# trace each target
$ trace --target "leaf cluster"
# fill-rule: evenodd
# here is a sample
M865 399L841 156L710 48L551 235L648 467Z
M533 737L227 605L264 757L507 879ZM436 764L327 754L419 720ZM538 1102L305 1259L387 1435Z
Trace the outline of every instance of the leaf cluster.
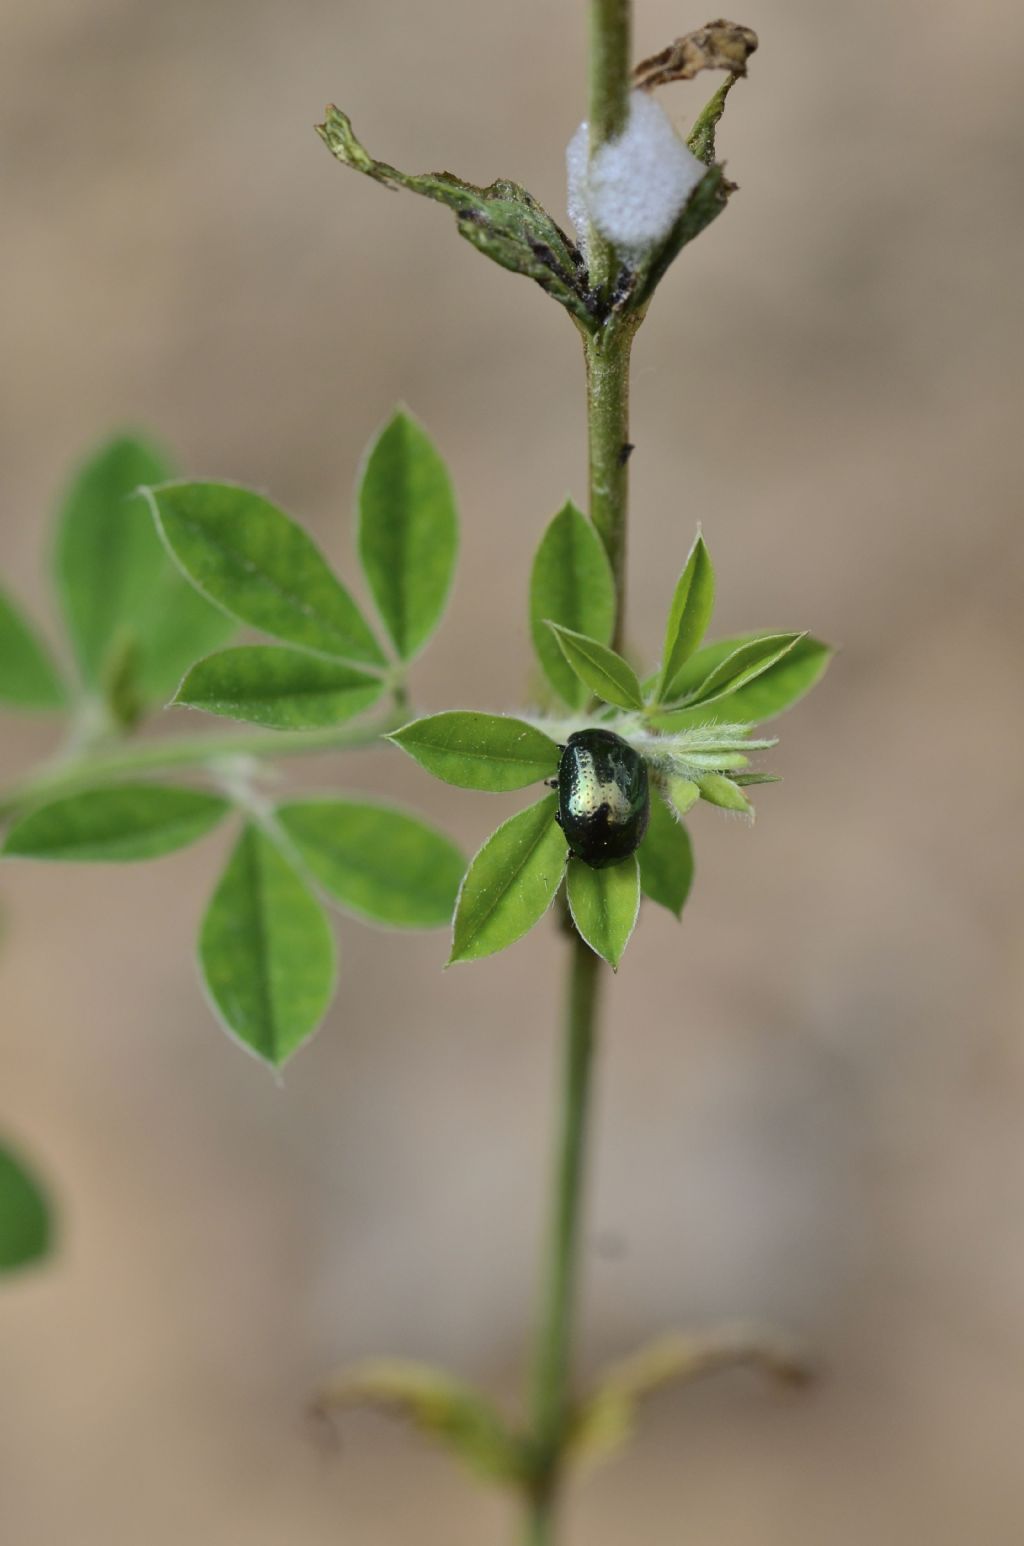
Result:
M252 1052L276 1068L317 1028L335 988L337 948L324 903L367 922L404 929L447 925L465 866L450 840L410 812L360 795L272 799L258 781L259 765L204 737L192 744L192 759L209 788L131 774L160 759L160 743L148 742L133 762L131 736L151 708L165 702L279 732L336 733L383 701L404 698L406 671L440 623L451 587L458 549L458 524L450 478L428 435L408 414L399 411L370 448L359 478L357 543L360 568L378 617L372 623L305 530L264 495L229 483L174 480L168 461L140 437L124 436L98 449L73 480L58 517L54 575L74 668L65 671L36 629L10 599L0 599L0 700L15 709L59 712L67 716L70 751L50 774L1 809L12 817L0 851L9 859L120 863L161 857L193 844L237 812L242 824L199 927L199 961L208 996L227 1029ZM240 629L255 630L273 642L229 642ZM110 774L110 747L127 745L119 774ZM380 734L368 724L364 743Z
M772 778L749 767L749 754L775 743L751 738L753 724L782 712L812 687L827 665L830 649L805 633L761 633L703 645L715 602L715 572L703 537L698 534L675 588L666 621L661 663L645 680L612 644L616 618L615 587L603 545L591 522L569 501L550 522L535 553L530 580L529 618L536 659L550 696L550 713L528 718L453 710L410 721L390 737L435 777L463 788L503 793L558 780L565 736L592 724L615 730L648 762L654 787L649 825L635 856L597 870L570 853L556 820L557 795L548 793L501 824L476 854L462 884L454 917L451 962L479 959L508 947L539 923L563 887L571 921L588 944L616 970L635 925L642 895L680 917L692 883L694 855L682 818L697 800L752 816L746 787Z
M459 234L499 266L532 279L568 312L581 331L590 335L622 320L634 325L643 316L659 283L680 252L723 212L735 187L725 176L723 166L715 161L715 130L723 112L728 91L745 68L745 63L727 52L705 52L702 68L729 69L728 79L699 114L688 138L689 147L708 169L666 236L640 257L621 262L610 287L594 283L577 243L523 186L503 178L481 188L448 172L408 173L371 156L356 135L348 115L330 104L316 130L331 153L343 164L392 189L403 189L444 205L454 213Z

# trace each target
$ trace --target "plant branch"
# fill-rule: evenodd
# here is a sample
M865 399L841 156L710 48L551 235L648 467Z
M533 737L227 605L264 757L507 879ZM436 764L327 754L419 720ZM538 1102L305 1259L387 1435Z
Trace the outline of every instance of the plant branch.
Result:
M206 769L235 757L270 759L328 750L352 749L369 745L403 724L409 715L399 707L398 713L393 711L369 721L298 732L259 731L180 737L117 746L105 751L98 750L59 761L0 792L0 820L8 819L24 806L69 794L96 783L187 768Z

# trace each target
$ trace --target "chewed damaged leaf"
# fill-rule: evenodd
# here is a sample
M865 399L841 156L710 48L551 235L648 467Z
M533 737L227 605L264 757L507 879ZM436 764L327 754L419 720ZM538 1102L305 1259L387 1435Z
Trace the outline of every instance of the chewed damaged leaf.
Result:
M596 319L597 301L588 291L586 271L580 253L562 229L524 187L502 178L482 188L446 172L409 174L370 156L354 133L349 117L333 105L325 108L325 121L315 127L327 147L340 162L390 187L407 190L447 206L454 213L460 234L480 251L506 269L530 277L581 322L591 327Z

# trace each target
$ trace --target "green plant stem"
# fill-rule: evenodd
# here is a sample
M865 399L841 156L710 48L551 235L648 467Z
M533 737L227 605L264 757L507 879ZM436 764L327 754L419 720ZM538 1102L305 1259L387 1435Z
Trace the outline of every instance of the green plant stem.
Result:
M532 1399L532 1466L525 1540L529 1546L553 1546L571 1404L571 1354L579 1260L589 1103L593 1069L601 962L575 931L570 938L570 971L561 1118L550 1231L537 1336ZM616 638L622 637L627 495L629 361L634 324L613 316L603 328L585 336L589 470L590 516L605 545L615 577L619 604ZM591 152L623 129L628 111L632 0L590 0L589 111ZM589 254L592 285L608 290L615 270L615 255L607 242L592 230Z
M629 416L629 372L632 341L636 325L633 320L612 319L601 331L586 337L584 345L587 387L589 459L589 515L604 543L616 581L617 617L613 644L617 649L622 641L625 609L626 531L628 502Z
M6 819L28 804L62 796L98 782L189 768L204 769L235 757L270 759L328 750L352 749L370 745L405 722L408 712L390 712L371 721L297 732L260 731L181 737L118 745L106 750L96 750L56 763L0 793L0 820Z
M629 80L631 63L632 0L589 0L588 96L589 149L591 158L605 142L621 134L628 117ZM605 292L611 283L615 267L614 249L592 226L588 243L588 262L591 286Z
M573 930L569 943L571 954L561 1112L561 1131L558 1145L553 1203L533 1385L533 1440L535 1465L530 1506L530 1532L526 1539L537 1546L551 1540L561 1469L561 1460L568 1410L572 1323L574 1310L582 1211L585 1147L593 1057L600 960Z

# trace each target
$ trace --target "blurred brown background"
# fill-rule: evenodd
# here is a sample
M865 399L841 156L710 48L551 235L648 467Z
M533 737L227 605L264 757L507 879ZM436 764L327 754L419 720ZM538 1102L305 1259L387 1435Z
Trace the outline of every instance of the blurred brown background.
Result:
M1011 1546L1024 1538L1024 1033L1020 1013L1020 315L1023 14L1010 0L749 4L738 18L762 33L750 81L732 95L719 144L743 193L669 277L637 346L630 605L635 646L653 654L669 589L700 519L719 566L719 629L805 625L844 646L824 688L790 717L754 831L707 808L694 814L700 876L681 934L666 913L648 917L606 1002L580 1362L586 1372L661 1329L750 1313L802 1333L822 1354L828 1378L807 1398L784 1398L741 1375L662 1399L648 1414L637 1447L572 1499L567 1542L776 1546ZM223 850L214 839L193 853L125 870L19 868L3 878L0 1125L44 1166L60 1198L63 1242L53 1263L0 1289L0 1537L11 1546L278 1546L480 1546L514 1539L512 1512L410 1436L372 1418L346 1421L340 1455L324 1456L302 1424L305 1392L331 1365L380 1350L445 1362L514 1403L527 1342L551 1118L560 942L540 932L495 962L441 974L441 936L400 940L341 923L344 987L327 1025L279 1087L212 1024L193 976L191 938ZM561 211L563 146L582 114L583 4L222 0L7 0L0 23L0 453L3 574L44 618L48 512L73 460L116 425L152 426L189 470L268 487L351 573L351 485L362 446L400 396L425 420L452 464L464 519L464 560L452 610L413 684L421 706L514 707L527 669L524 586L535 540L567 491L584 494L582 383L577 336L556 306L458 241L446 212L369 184L332 163L310 129L327 99L343 104L373 152L414 169L445 165L476 181L511 175ZM512 804L441 789L395 753L310 768L308 780L383 791L431 811L472 848ZM639 0L637 57L707 17L663 0ZM47 727L4 718L4 778L50 749ZM701 81L662 97L682 122L707 95Z

